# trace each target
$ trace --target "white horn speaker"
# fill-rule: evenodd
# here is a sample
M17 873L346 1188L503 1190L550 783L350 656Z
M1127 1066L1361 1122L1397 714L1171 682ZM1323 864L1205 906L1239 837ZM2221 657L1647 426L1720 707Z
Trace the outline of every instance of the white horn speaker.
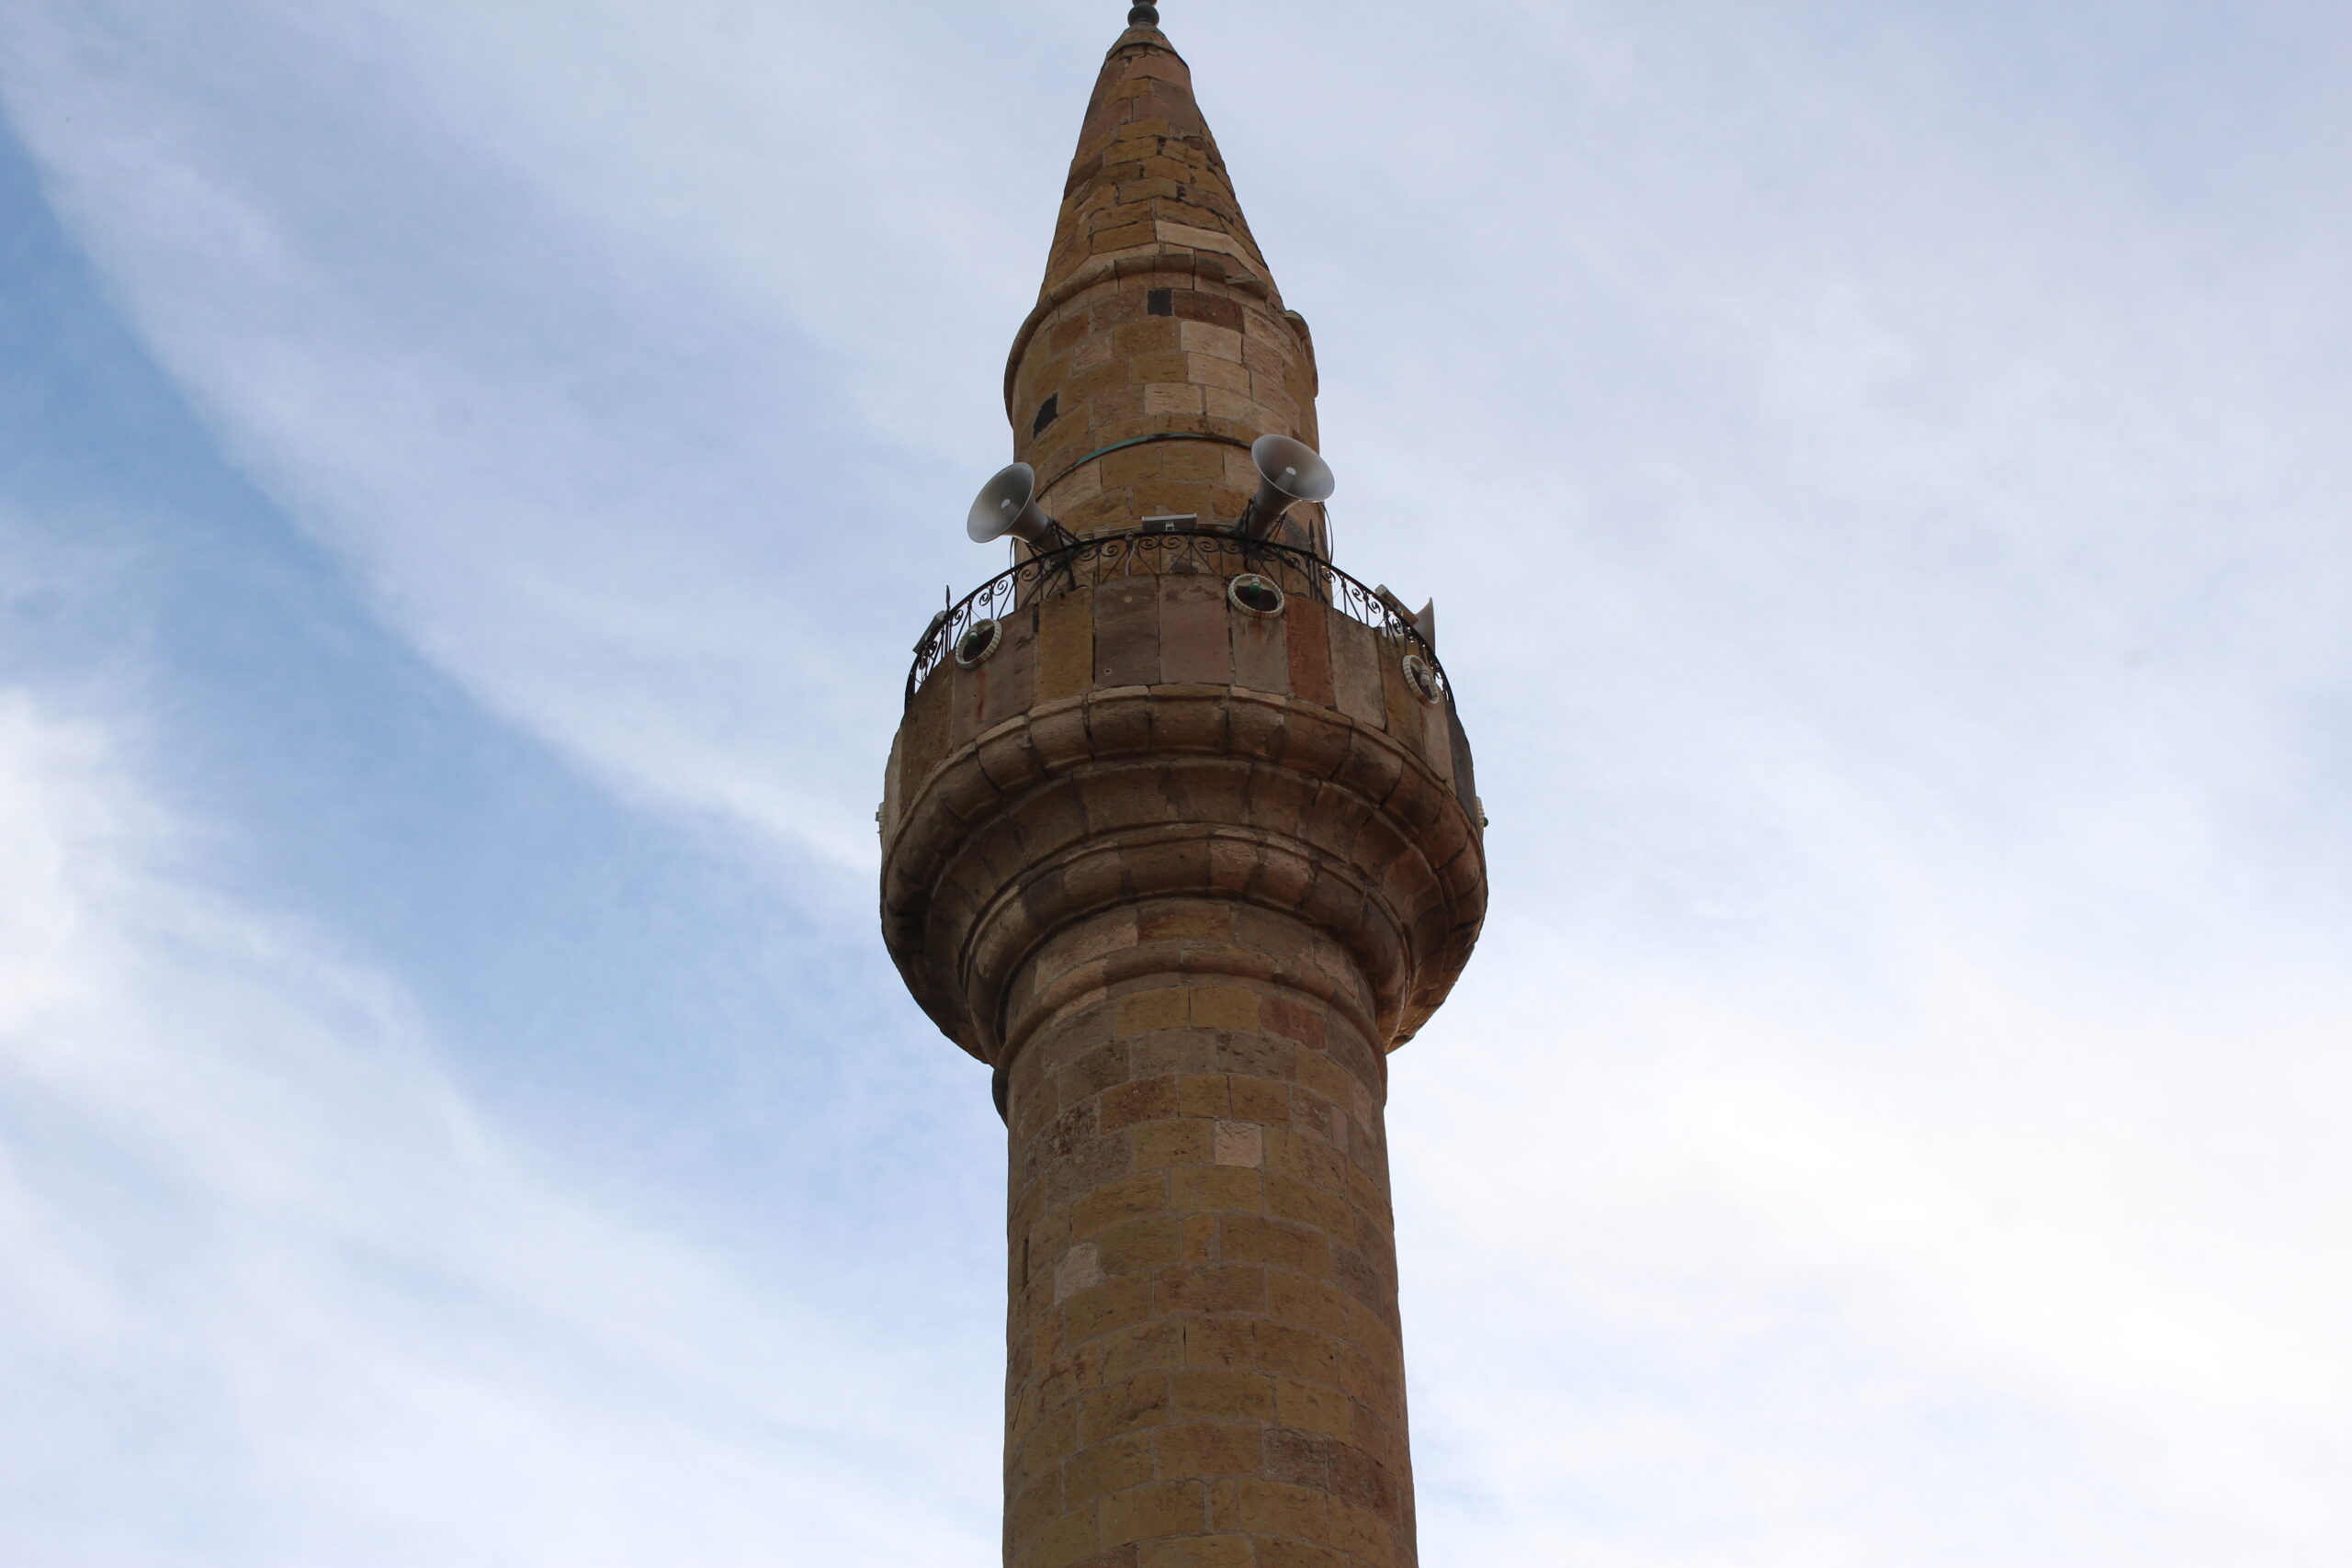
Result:
M1262 481L1244 517L1241 532L1259 538L1270 535L1290 507L1297 502L1320 502L1329 498L1335 489L1335 478L1329 465L1310 446L1291 437L1270 434L1260 437L1250 447L1251 459Z
M981 490L967 513L967 535L975 543L989 543L1011 533L1035 547L1043 547L1048 543L1053 522L1035 505L1036 476L1032 466L1018 461L999 471Z

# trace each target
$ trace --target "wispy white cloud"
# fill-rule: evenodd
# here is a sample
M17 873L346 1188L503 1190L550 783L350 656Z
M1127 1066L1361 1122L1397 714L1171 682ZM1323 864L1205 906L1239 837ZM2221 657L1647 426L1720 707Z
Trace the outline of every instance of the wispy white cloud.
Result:
M1600 1562L2092 1561L2129 1540L2138 1561L2198 1563L2233 1551L2267 1562L2322 1563L2340 1549L2347 1521L2324 1476L2352 1437L2352 1369L2336 1329L2352 1303L2352 1261L2335 1243L2350 1168L2336 1130L2350 1084L2334 1049L2352 1021L2339 998L2242 997L2228 1016L2182 1017L2175 998L2083 1011L2070 998L2024 993L1954 953L1932 972L1875 977L1917 986L1874 1007L1761 997L1735 981L1575 962L1560 932L1536 943L1567 976L1536 995L1469 998L1444 1060L1398 1058L1399 1162L1414 1174L1404 1224L1421 1284L1409 1290L1416 1347L1444 1371L1416 1385L1438 1537L1499 1551L1537 1520Z
M870 579L877 592L931 577L869 536L874 518L905 490L889 438L855 429L841 387L805 375L840 323L782 300L854 295L875 310L879 290L818 285L859 271L818 235L775 213L693 235L797 254L797 275L754 294L716 243L681 253L651 209L621 214L582 200L643 127L632 113L545 153L543 114L572 102L566 81L529 73L516 85L500 17L458 14L301 18L262 7L215 14L212 48L190 49L177 21L154 15L18 12L8 35L6 85L20 124L47 158L58 201L108 267L142 331L243 468L368 580L396 626L494 707L654 801L722 815L826 867L870 862L871 758L887 743L891 663L909 640L842 588ZM662 66L617 19L553 62L582 73ZM683 102L707 53L695 51L646 80ZM803 146L792 123L771 129L762 161L789 171ZM798 745L810 732L854 736L848 747ZM482 52L508 68L496 85L480 82ZM522 89L492 105L468 95L500 84ZM277 116L244 112L265 82ZM674 127L650 150L678 165Z
M439 1050L396 987L329 954L297 930L203 891L179 831L151 803L105 727L15 688L0 695L0 1289L6 1303L0 1555L23 1563L444 1563L771 1562L779 1540L845 1563L969 1558L993 1527L986 1474L956 1450L982 1449L991 1423L941 1416L914 1362L798 1300L637 1216L604 1211L592 1190L488 1124L438 1063ZM910 1471L933 1482L909 1496L893 1477Z

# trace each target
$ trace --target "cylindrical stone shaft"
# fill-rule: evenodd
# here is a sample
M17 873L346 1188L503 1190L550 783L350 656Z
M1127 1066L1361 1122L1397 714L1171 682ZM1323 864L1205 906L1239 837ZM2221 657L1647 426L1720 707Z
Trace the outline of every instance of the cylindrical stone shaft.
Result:
M1363 1032L1369 991L1338 944L1291 917L1227 901L1163 899L1083 921L1046 945L1022 991L1045 999L1010 1074L1011 1185L1006 1561L1014 1568L1410 1564L1415 1557L1383 1110L1385 1063ZM1116 953L1130 978L1057 1008L1071 973Z

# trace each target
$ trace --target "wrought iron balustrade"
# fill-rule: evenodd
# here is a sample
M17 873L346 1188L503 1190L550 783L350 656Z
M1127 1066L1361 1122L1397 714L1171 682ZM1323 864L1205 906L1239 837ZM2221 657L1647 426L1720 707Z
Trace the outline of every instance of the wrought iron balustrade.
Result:
M1021 561L934 616L918 645L905 692L910 703L932 672L946 660L967 631L1045 599L1129 577L1197 573L1228 580L1250 573L1275 581L1286 596L1304 597L1346 615L1419 656L1439 697L1451 700L1446 678L1432 648L1398 603L1307 551L1215 528L1195 528L1137 530L1090 536Z

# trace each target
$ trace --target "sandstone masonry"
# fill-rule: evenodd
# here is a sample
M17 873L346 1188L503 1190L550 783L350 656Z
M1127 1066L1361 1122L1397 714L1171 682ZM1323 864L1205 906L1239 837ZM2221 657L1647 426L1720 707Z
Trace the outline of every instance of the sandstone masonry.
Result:
M1485 908L1485 862L1468 747L1451 704L1413 684L1405 637L1295 586L1277 615L1238 606L1214 553L1170 552L1161 569L1035 589L1001 617L993 649L973 664L942 660L913 692L889 761L882 816L884 934L913 995L952 1039L992 1067L1010 1134L1005 1562L1012 1568L1389 1568L1417 1561L1385 1128L1385 1059L1441 1003L1471 952ZM1257 484L1246 447L1268 432L1316 441L1314 352L1304 321L1283 308L1174 51L1155 26L1137 26L1114 45L1088 110L1037 307L1017 333L1005 383L1018 457L1037 468L1046 507L1079 536L1104 539L1170 512L1230 524ZM1281 540L1324 555L1318 509L1300 506Z

